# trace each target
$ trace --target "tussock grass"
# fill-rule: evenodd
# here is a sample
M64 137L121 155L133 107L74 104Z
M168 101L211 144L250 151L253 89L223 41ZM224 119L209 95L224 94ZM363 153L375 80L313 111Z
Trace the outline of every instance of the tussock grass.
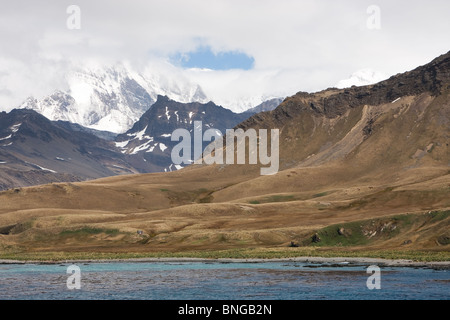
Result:
M367 250L350 248L346 249L338 249L329 247L319 248L304 247L292 248L284 248L275 247L271 248L234 249L224 250L210 250L178 252L134 252L118 253L96 252L20 252L0 253L0 259L26 261L58 262L72 260L115 260L149 258L190 258L213 259L286 259L300 257L314 257L335 258L339 257L352 258L377 258L394 260L395 259L402 259L423 262L450 261L450 252L435 251L395 250Z
M117 235L121 232L117 229L107 229L90 227L86 226L88 227L83 227L79 229L71 230L66 230L62 231L59 235L63 237L68 236L74 236L93 235L103 233L105 233L109 235Z
M250 204L272 203L283 202L295 201L298 199L293 195L273 195L266 197L256 200L249 201Z
M311 238L305 240L301 243L304 245L311 245L321 247L345 247L367 245L373 244L377 242L393 239L414 230L433 228L433 225L450 217L450 210L445 210L441 211L432 211L422 214L405 214L366 220L331 225L317 231L320 241L313 244ZM445 245L447 240L445 236L441 235L441 244ZM442 227L436 226L434 230L437 232L442 232ZM407 240L400 237L398 241Z

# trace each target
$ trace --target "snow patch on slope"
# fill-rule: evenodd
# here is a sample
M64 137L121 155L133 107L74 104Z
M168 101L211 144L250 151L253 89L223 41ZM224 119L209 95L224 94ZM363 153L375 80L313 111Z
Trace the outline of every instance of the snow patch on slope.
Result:
M19 124L14 125L10 127L10 129L12 133L16 133L19 129L22 124L23 123L19 123Z
M159 143L159 147L162 152L164 152L168 147L163 143Z
M9 136L2 138L0 138L0 141L9 139L13 136L12 135L11 133Z

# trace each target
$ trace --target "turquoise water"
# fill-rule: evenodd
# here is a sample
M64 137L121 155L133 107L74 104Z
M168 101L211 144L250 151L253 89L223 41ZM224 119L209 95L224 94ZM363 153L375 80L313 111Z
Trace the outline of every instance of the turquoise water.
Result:
M0 265L0 299L38 299L42 300L63 299L94 299L109 300L113 299L154 300L304 300L339 299L352 300L363 299L415 299L450 300L450 270L437 270L426 268L394 267L381 267L381 290L369 290L365 284L370 274L366 273L368 265L348 264L321 264L290 262L237 263L203 262L189 262L177 263L171 262L133 263L115 262L113 263L77 263L81 270L81 290L69 290L66 285L67 279L70 275L66 273L69 264L52 264Z

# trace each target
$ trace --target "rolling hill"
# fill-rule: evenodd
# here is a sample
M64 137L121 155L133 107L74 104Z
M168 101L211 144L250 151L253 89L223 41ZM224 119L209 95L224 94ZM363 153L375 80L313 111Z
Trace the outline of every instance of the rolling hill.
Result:
M299 93L284 100L275 110L257 114L237 125L243 129L280 129L280 170L276 175L260 176L260 165L192 165L176 172L117 176L88 182L60 183L0 192L0 246L5 254L33 253L38 255L47 252L139 253L204 251L230 249L282 250L285 257L304 253L305 248L324 254L335 252L375 252L382 256L387 252L434 252L450 260L450 156L449 151L450 121L450 52L437 58L428 64L373 85L343 89L332 88L316 93Z

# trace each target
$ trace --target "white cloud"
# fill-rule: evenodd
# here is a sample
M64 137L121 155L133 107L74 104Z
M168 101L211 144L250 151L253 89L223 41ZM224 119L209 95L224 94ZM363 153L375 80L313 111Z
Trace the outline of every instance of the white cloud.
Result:
M214 97L214 102L225 107L237 112L241 112L251 107L253 107L268 99L276 97L285 97L294 94L300 90L296 84L301 81L302 71L297 69L291 70L279 70L275 69L235 70L218 71L205 69L189 69L185 70L186 77L201 85L207 97Z
M7 59L0 57L0 110L4 110L8 111L16 107L31 95L40 97L53 93L56 89L65 90L67 86L64 79L67 68L67 65L54 61L42 60L38 63L27 63L23 60L11 59Z
M354 85L357 86L361 86L373 84L381 81L386 79L387 77L381 73L378 72L371 69L365 68L367 69L362 69L355 72L350 76L350 78L339 81L336 86L338 88L346 88L350 87Z

